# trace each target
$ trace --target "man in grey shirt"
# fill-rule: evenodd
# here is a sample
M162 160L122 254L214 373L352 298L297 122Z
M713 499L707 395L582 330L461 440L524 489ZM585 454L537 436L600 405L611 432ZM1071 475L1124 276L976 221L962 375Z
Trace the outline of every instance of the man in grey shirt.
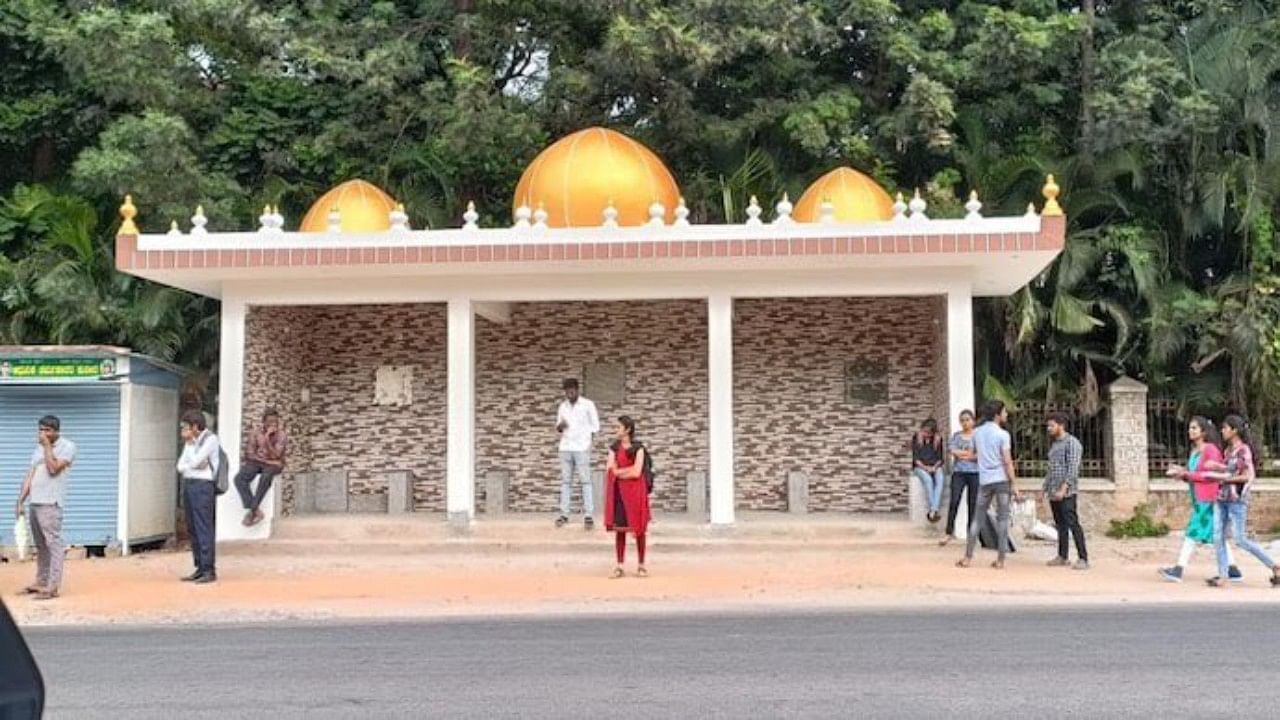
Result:
M1016 477L1011 451L1011 438L1004 426L1008 420L1008 413L1003 402L996 400L985 404L981 413L983 423L975 432L973 438L979 473L979 492L975 516L971 518L964 558L957 562L958 567L969 567L981 532L988 521L988 512L993 499L997 502L996 528L998 557L992 567L1003 569L1008 551L1008 531L1011 497L1016 500L1019 496L1014 486Z
M20 516L25 502L30 499L29 524L37 549L37 573L35 583L25 588L24 593L34 595L37 600L50 600L58 596L62 579L66 547L62 539L62 520L69 469L75 457L76 445L60 435L60 419L49 414L38 421L38 446L33 452L27 474L17 500L16 514Z

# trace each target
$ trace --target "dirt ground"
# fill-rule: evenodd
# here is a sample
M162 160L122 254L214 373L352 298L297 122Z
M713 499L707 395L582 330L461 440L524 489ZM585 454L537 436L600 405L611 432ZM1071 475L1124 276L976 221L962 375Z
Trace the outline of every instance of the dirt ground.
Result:
M612 547L603 542L599 553L536 554L402 555L280 557L227 554L219 559L220 582L198 587L176 579L190 570L190 555L184 552L152 552L121 558L68 560L62 597L47 603L16 596L35 570L32 562L0 564L0 591L17 619L25 625L260 622L323 619L394 619L492 615L720 611L780 608L891 607L1213 602L1280 602L1280 591L1269 588L1266 572L1250 558L1241 559L1247 582L1224 590L1208 589L1201 580L1214 572L1209 552L1203 549L1193 561L1183 585L1166 584L1155 571L1172 560L1180 541L1172 537L1145 541L1093 541L1093 568L1086 572L1044 566L1054 553L1052 546L1024 543L1002 572L988 566L993 554L983 551L969 570L953 566L963 548L940 548L933 541L897 547L854 548L846 552L793 550L787 552L651 554L648 578L610 579Z

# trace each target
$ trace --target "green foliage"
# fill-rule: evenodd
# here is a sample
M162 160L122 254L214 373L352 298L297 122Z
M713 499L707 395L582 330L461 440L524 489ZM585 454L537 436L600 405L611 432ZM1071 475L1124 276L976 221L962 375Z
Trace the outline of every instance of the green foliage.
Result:
M298 218L319 193L341 180L364 176L405 201L415 225L455 225L467 201L476 201L487 223L507 222L514 185L526 162L553 138L588 125L609 125L640 138L667 160L697 222L739 221L752 194L768 207L786 191L795 199L819 174L845 163L871 174L893 191L920 189L934 218L959 217L970 190L978 190L986 214L1021 214L1050 171L1057 175L1070 222L1067 248L1055 265L1010 298L976 303L979 367L990 397L1098 402L1097 388L1120 374L1135 376L1191 405L1212 402L1253 413L1280 407L1280 253L1273 224L1280 210L1280 9L1273 0L1154 3L1098 2L1096 18L1084 6L1040 0L979 1L605 0L422 0L101 2L11 0L0 6L0 328L12 342L112 340L206 367L213 361L213 305L116 275L110 270L111 224L121 193L133 192L145 230L160 231L203 205L214 229L250 229L262 204L280 204L287 218Z
M1111 520L1106 535L1112 538L1137 538L1162 537L1168 534L1170 529L1166 523L1153 520L1150 515L1149 508L1144 505L1139 505L1134 508L1133 516L1124 520Z

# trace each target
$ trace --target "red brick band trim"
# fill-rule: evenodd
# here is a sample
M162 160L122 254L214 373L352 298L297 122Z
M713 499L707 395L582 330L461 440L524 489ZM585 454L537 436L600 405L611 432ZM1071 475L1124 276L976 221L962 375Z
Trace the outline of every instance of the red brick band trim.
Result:
M1065 217L1043 217L1040 233L979 233L941 236L935 235L723 240L659 240L618 243L539 243L434 247L334 247L295 249L268 248L248 250L182 250L138 251L136 235L116 237L116 263L118 270L246 268L271 267L320 267L357 265L454 264L625 260L649 258L688 258L826 256L899 254L999 253L1061 250L1065 235Z

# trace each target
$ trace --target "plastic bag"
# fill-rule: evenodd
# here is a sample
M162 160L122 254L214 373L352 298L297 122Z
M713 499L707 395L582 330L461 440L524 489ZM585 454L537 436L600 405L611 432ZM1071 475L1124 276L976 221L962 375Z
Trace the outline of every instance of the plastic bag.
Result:
M1041 521L1036 521L1028 533L1029 538L1053 542L1058 541L1058 533L1056 528Z
M26 514L19 514L15 521L14 528L15 545L19 562L26 560L31 543L31 535Z
M1010 525L1021 529L1024 536L1030 535L1038 520L1036 513L1035 499L1028 498L1012 502L1010 511L1011 521Z

